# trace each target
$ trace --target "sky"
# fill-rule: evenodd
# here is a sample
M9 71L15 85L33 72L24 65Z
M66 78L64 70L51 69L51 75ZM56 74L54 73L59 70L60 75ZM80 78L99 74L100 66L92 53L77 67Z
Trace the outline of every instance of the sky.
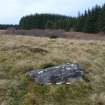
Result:
M0 0L0 24L18 24L20 19L24 16L27 15L38 13L50 13L66 15L71 16L77 16L79 11L81 13L82 13L89 8L91 9L93 7L97 4L99 5L103 5L105 2L105 0Z

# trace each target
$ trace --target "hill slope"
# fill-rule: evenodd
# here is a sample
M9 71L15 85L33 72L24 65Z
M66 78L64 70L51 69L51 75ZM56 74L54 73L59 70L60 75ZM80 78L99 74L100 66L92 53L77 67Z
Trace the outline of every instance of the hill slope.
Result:
M0 35L0 105L104 105L105 103L105 49L105 41L85 40L72 40L57 38L59 39L42 38L36 37L22 36L4 35ZM80 65L83 69L85 73L83 81L78 81L69 85L60 85L44 86L38 85L26 78L25 73L30 70L34 68L43 68L51 66L52 65L63 64L66 63L79 63Z

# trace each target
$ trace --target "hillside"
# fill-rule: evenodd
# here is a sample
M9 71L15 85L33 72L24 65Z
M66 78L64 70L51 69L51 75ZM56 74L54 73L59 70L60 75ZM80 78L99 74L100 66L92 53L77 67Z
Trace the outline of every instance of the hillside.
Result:
M25 16L20 19L19 24L20 29L37 29L35 28L40 29L62 29L68 31L73 30L78 32L93 33L105 32L105 13L104 15L105 11L105 4L104 4L101 6L97 5L90 9L85 10L83 13L79 13L77 17L76 16L72 17L74 16L64 16L56 14L33 14Z
M80 40L72 39L68 39L58 38L56 39L40 37L11 35L4 35L0 34L0 105L105 105L105 41L99 40L86 40L78 39ZM66 63L76 63L80 64L80 65L84 71L85 72L83 80L75 82L70 85L53 85L49 86L39 85L32 81L28 79L25 75L26 72L36 68L43 68L51 66L52 65L63 64Z

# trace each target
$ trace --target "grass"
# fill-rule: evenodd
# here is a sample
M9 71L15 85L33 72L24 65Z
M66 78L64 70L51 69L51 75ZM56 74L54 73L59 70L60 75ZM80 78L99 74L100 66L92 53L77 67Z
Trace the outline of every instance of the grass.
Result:
M71 40L59 38L55 39L47 38L32 37L26 36L1 35L0 35L0 105L105 105L105 41L93 40ZM60 64L64 64L65 63L79 63L81 67L84 71L84 77L83 81L77 81L73 83L70 85L59 85L45 86L38 84L35 83L27 78L26 79L25 73L33 69L44 68L54 65ZM44 53L36 53L30 50L29 47L33 48L37 48L44 49L49 52L42 54ZM28 46L28 48L21 48L21 46Z

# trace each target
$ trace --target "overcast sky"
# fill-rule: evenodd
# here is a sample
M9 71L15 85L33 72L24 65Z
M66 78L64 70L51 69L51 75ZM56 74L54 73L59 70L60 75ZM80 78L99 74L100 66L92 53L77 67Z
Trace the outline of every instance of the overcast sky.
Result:
M77 16L78 12L81 11L79 12L83 13L85 9L91 8L97 4L101 5L105 3L105 0L0 0L0 24L18 24L21 17L25 15L39 13L51 13L62 14L72 16Z

